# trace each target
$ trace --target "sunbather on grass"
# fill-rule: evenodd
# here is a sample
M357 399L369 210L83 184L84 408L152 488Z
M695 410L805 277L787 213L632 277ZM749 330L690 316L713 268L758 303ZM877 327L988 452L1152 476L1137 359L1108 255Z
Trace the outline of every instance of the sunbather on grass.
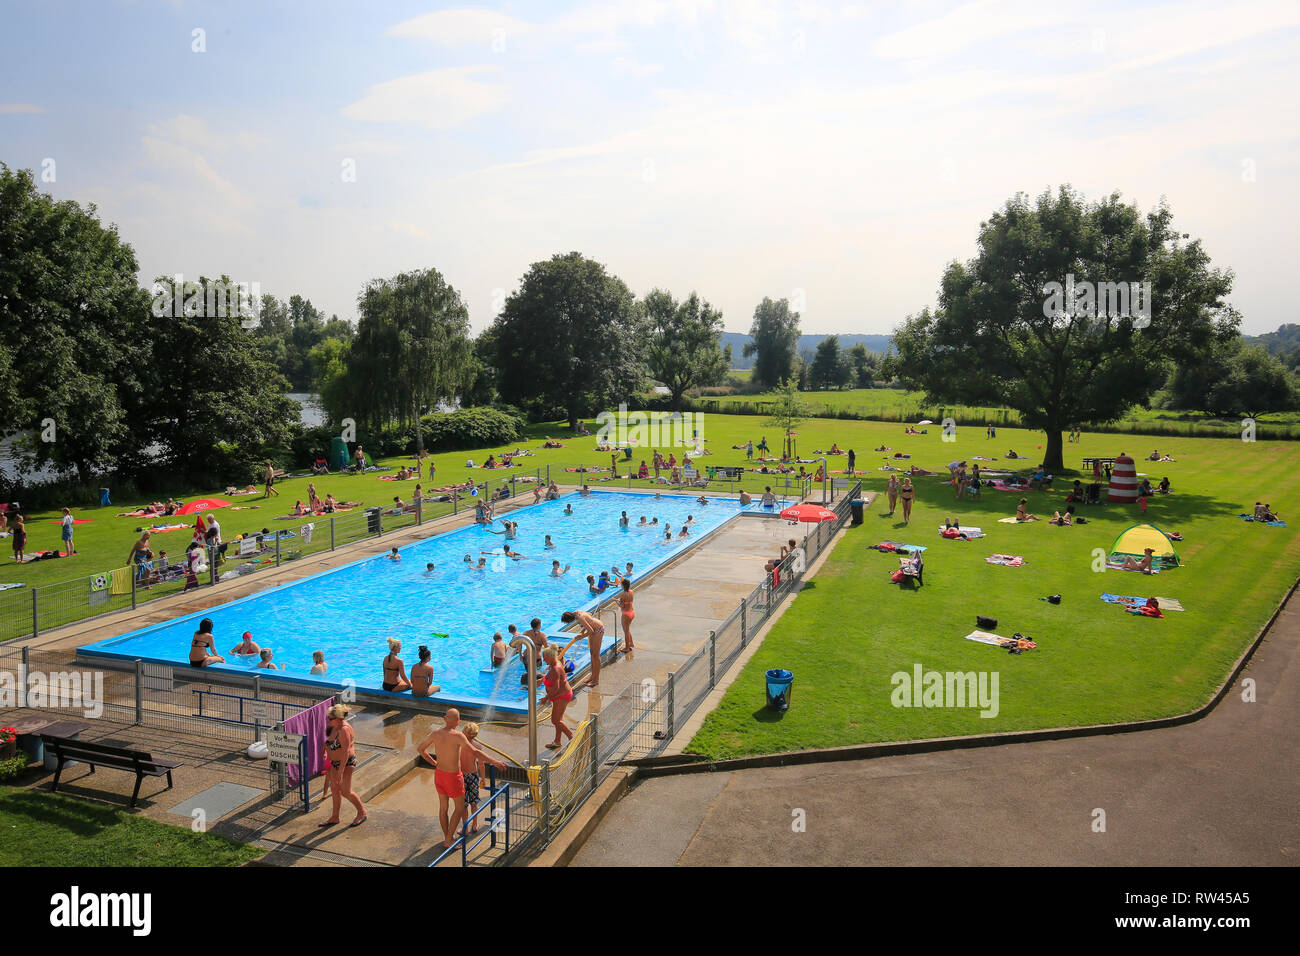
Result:
M1130 556L1125 557L1123 565L1124 570L1140 571L1143 573L1151 573L1154 553L1152 548L1146 548L1142 559L1135 559Z
M1015 516L1017 520L1022 522L1027 521L1035 521L1040 519L1037 516L1027 511L1027 498L1022 498L1019 503Z

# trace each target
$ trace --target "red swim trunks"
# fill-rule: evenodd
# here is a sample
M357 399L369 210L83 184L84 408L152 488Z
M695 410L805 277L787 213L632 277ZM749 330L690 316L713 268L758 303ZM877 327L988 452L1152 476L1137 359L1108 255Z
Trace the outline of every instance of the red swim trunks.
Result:
M451 772L440 770L435 770L435 786L438 793L453 798L463 797L465 793L465 783L463 773L459 772Z

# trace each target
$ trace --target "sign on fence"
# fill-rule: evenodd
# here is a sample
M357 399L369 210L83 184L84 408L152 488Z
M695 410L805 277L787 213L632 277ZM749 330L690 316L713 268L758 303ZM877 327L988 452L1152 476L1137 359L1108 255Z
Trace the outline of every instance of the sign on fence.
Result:
M267 745L269 761L275 763L288 763L297 764L300 757L300 745L305 739L305 735L301 735L268 730L264 738Z
M273 701L253 700L245 700L243 707L245 720L259 721L264 723L273 724L279 722L281 718L275 711L280 706Z

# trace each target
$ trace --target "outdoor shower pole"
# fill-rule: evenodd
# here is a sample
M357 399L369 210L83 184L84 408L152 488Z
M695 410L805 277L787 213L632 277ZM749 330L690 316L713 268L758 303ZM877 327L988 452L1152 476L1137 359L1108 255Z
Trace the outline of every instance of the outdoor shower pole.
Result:
M537 655L536 646L532 639L524 635L519 635L507 645L513 649L527 648L528 652L525 663L528 680L528 716L529 766L536 766L538 762L537 716L536 711L537 704L536 691L537 678L536 661Z

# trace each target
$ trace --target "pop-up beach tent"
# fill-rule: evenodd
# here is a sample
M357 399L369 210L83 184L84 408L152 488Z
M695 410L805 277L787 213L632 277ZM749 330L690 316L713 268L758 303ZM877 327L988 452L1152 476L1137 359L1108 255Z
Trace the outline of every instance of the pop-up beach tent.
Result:
M1179 563L1179 557L1172 541L1167 535L1155 526L1150 524L1139 524L1130 527L1117 537L1111 549L1111 559L1122 561L1124 557L1142 558L1147 548L1153 549L1153 558L1159 561L1162 567L1176 567Z

